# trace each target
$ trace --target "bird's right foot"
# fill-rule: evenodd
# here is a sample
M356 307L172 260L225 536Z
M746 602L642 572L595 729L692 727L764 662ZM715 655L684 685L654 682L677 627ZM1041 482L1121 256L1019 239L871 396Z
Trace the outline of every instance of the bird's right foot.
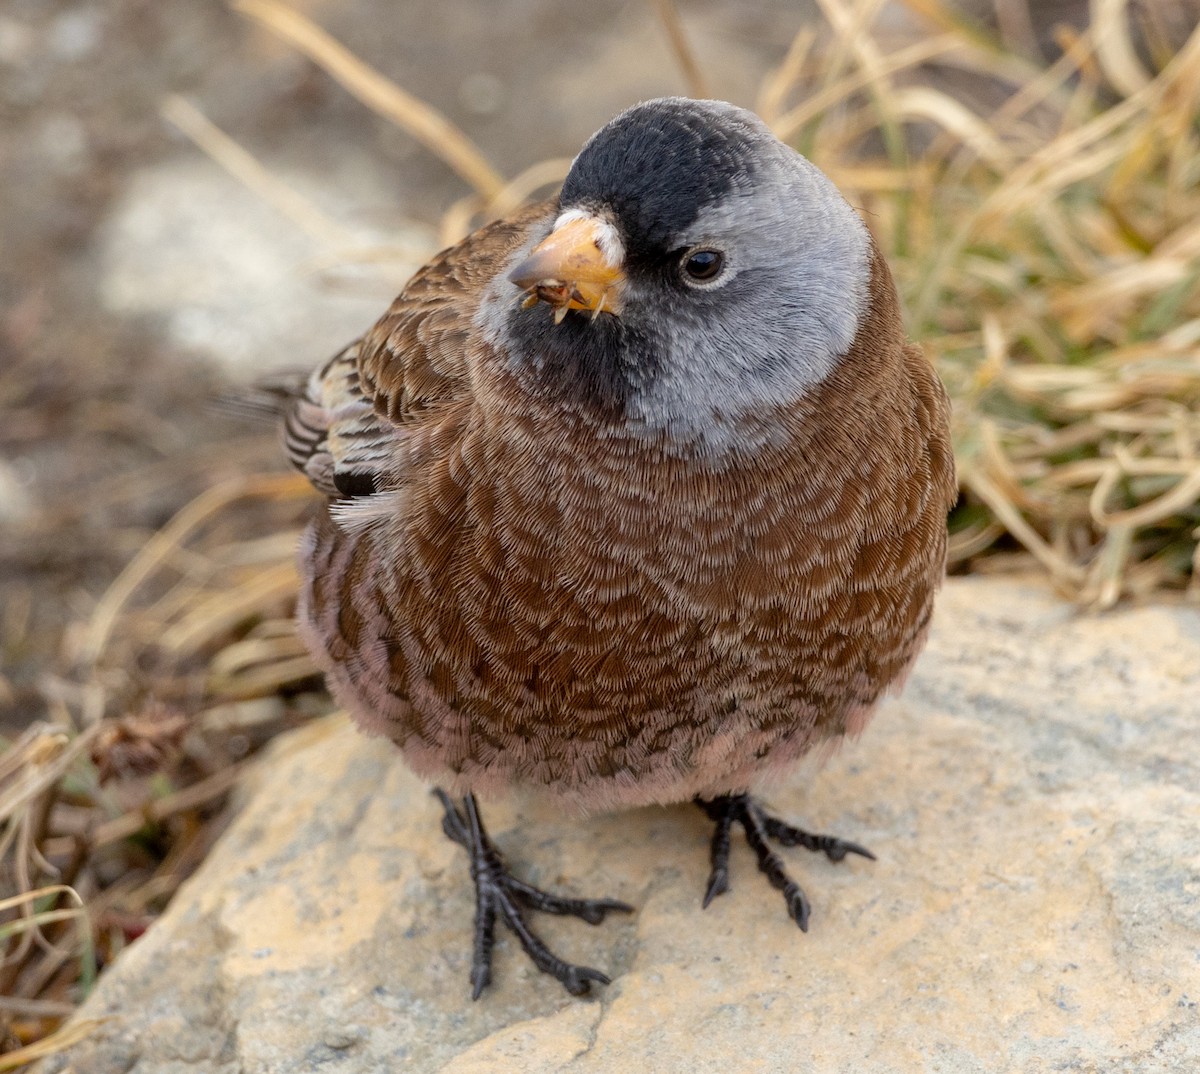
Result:
M589 993L591 983L610 984L609 977L595 969L566 962L555 955L529 927L522 908L555 914L576 916L591 924L599 924L609 912L632 912L633 907L614 899L577 899L558 896L525 883L512 875L484 828L474 794L462 799L462 811L440 787L434 791L445 811L442 826L447 836L467 850L476 891L475 927L471 976L472 998L477 1000L490 982L497 913L516 937L527 955L538 969L556 978L572 995L579 996Z

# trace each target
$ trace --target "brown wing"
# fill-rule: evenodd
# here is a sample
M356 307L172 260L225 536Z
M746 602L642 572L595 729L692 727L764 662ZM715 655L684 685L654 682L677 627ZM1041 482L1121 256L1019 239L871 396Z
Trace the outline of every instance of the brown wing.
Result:
M412 428L470 400L471 386L467 361L468 341L481 293L525 237L531 225L552 211L554 202L547 201L487 226L437 255L412 278L381 320L367 333L314 372L302 393L294 397L285 417L285 445L292 464L308 475L316 488L332 497L364 496L385 489L400 475L388 470L398 460L397 448Z
M401 425L463 399L470 391L467 363L468 342L481 295L512 252L523 242L531 225L553 211L554 200L534 205L504 220L494 222L436 256L416 274L386 314L364 338L358 365L364 394L371 399L378 415Z
M395 429L381 422L360 390L357 363L361 341L356 341L315 371L299 393L293 395L284 417L284 446L291 463L307 475L315 488L331 497L366 495L376 490L378 473L386 464L395 436Z

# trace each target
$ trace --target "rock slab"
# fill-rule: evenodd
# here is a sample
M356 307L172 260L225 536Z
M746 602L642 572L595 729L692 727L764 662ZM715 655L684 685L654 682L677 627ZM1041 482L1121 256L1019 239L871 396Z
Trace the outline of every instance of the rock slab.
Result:
M85 1041L43 1063L38 1074L210 1074L546 1071L831 1072L1170 1072L1200 1070L1200 765L1195 730L1200 703L1200 614L1159 606L1088 618L1031 582L976 578L947 583L931 642L902 698L885 705L863 739L768 796L779 813L868 844L880 859L832 864L796 849L784 853L814 903L810 933L796 931L743 845L734 848L732 890L701 912L710 823L688 806L573 819L527 799L492 803L485 814L500 848L532 883L631 901L638 912L597 926L541 916L536 925L559 954L609 971L614 983L582 1002L530 967L509 935L501 934L492 989L472 1004L467 979L473 905L464 853L441 835L438 806L386 742L365 740L337 716L281 739L247 790L239 818L160 922L107 972L80 1017L108 1019Z

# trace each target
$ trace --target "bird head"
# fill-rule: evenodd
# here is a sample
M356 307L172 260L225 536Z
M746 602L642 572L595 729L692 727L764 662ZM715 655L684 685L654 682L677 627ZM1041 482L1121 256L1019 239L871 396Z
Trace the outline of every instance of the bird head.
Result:
M505 268L509 299L502 329L508 351L523 358L543 385L551 384L603 406L629 424L688 438L710 438L750 409L791 402L823 381L852 345L870 303L871 241L863 223L826 177L800 154L783 144L752 113L723 102L667 98L639 104L613 119L583 146L564 183L556 209Z

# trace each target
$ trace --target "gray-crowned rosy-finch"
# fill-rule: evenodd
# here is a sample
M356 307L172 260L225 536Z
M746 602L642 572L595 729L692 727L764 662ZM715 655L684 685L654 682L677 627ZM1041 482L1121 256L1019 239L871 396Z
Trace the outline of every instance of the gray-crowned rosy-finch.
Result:
M643 103L614 118L581 149L558 196L481 229L419 271L375 327L316 372L287 415L290 457L329 498L306 537L300 623L336 697L367 731L392 738L414 771L440 784L446 834L468 849L477 902L472 983L476 997L489 981L497 913L537 965L578 995L605 975L557 958L525 923L527 909L574 914L594 923L624 903L559 897L513 877L485 833L476 798L519 784L584 810L695 800L716 823L705 903L726 888L731 827L736 821L801 929L807 927L808 902L769 844L802 845L837 860L862 846L796 829L767 814L748 792L817 746L861 731L881 694L902 679L924 641L945 558L945 517L955 494L946 394L924 357L905 341L893 280L866 227L823 174L745 111L720 102L670 98Z

